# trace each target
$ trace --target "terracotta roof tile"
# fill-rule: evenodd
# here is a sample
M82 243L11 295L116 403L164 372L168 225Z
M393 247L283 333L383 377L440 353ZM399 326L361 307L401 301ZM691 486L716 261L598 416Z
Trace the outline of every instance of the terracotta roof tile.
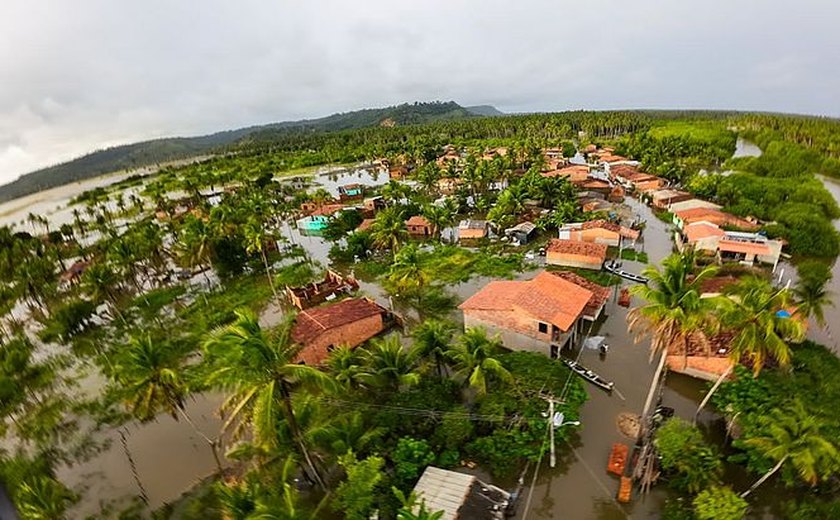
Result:
M543 322L551 323L564 331L568 330L581 315L593 296L592 292L572 282L547 272L542 272L531 281L497 281L491 282L458 307L463 310L474 310L521 311Z
M742 241L738 240L721 239L718 243L718 251L742 254L767 255L771 254L770 248L766 243Z
M431 227L431 225L426 218L420 215L416 215L411 217L405 222L407 226L424 226Z
M569 271L557 271L549 273L555 276L562 278L591 292L592 294L587 304L584 312L589 316L594 316L598 311L608 300L611 294L611 289L598 284Z
M554 252L562 254L568 254L586 256L597 258L602 261L606 258L607 249L607 245L603 244L557 239L552 239L547 248L547 252Z
M693 223L684 227L684 232L690 244L702 239L714 237L724 237L724 231L716 225L702 221L700 222Z
M374 315L387 313L386 310L371 300L364 298L353 298L343 300L339 302L309 309L302 311L297 315L291 335L294 342L305 346L325 331L351 323Z
M582 224L581 229L605 229L617 233L621 232L621 226L617 224L608 221L604 219L596 219L598 220L587 221Z

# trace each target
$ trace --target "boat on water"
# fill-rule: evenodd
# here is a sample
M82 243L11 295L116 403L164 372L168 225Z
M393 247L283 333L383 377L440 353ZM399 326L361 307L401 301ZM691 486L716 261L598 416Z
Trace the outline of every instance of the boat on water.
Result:
M632 478L622 476L620 482L619 493L618 491L617 500L621 503L626 503L630 502L632 491Z
M620 477L624 475L629 451L629 448L626 444L620 443L613 444L607 468L607 472Z
M613 381L609 381L583 366L577 362L566 358L562 358L563 363L567 365L573 372L595 385L608 392L612 392L614 385Z
M623 288L620 293L618 301L618 305L624 307L629 307L631 302L631 297L628 288Z
M649 279L646 277L633 273L627 272L620 268L619 264L616 264L614 261L604 263L603 269L608 272L616 275L628 280L644 284L648 283Z

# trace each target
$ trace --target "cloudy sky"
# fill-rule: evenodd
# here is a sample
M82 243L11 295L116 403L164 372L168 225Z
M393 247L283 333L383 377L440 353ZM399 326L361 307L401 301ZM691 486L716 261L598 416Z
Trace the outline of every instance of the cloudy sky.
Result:
M23 173L103 147L154 137L197 134L267 122L322 116L335 112L419 100L454 100L462 104L491 104L504 111L628 108L724 108L779 111L840 116L840 4L835 1L724 0L502 1L373 0L355 1L285 0L142 0L3 0L0 19L0 182L8 182Z

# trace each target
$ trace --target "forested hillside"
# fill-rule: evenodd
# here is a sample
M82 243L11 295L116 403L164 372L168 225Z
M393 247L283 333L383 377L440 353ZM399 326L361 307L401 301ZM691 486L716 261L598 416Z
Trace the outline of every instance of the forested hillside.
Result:
M451 101L447 102L417 103L339 113L318 119L283 122L219 132L203 136L191 137L166 138L119 146L96 151L74 160L32 172L11 183L0 187L0 202L112 172L162 163L209 153L219 147L232 144L254 133L270 132L274 136L300 132L326 132L378 126L398 126L428 123L436 121L474 117L478 114ZM477 107L485 111L494 107Z

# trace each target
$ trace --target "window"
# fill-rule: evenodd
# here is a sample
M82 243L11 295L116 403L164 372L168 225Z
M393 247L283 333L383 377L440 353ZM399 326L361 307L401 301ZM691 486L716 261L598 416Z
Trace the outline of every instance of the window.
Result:
M545 323L539 322L538 327L540 333L547 333L548 331L548 325Z

